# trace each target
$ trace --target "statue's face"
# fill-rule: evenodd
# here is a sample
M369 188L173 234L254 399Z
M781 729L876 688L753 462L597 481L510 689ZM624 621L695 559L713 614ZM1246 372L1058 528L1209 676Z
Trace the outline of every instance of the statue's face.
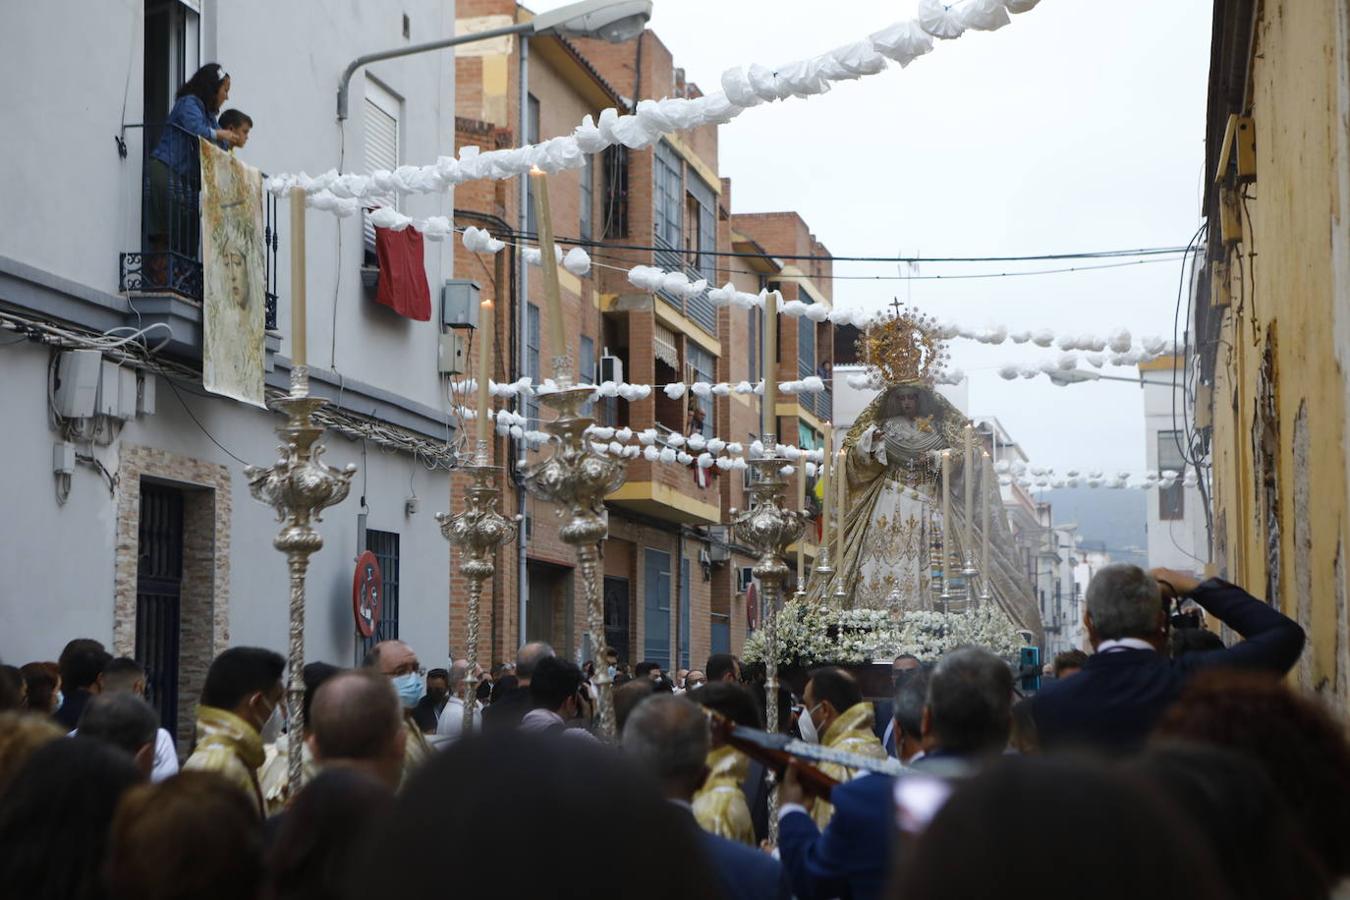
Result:
M904 393L899 395L898 404L898 409L900 414L908 418L914 418L919 413L919 404L918 397L913 393Z

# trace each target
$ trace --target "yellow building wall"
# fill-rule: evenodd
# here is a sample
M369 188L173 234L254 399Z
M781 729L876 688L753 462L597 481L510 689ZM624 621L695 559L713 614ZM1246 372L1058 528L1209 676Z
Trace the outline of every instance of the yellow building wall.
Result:
M1345 387L1332 321L1347 314L1343 283L1338 283L1333 236L1340 214L1334 189L1345 166L1343 120L1336 110L1344 94L1342 13L1334 0L1270 0L1262 5L1252 61L1251 109L1256 128L1257 180L1245 188L1242 241L1229 251L1227 279L1216 279L1211 291L1229 296L1231 306L1220 335L1213 402L1214 521L1217 558L1229 579L1260 595L1266 592L1268 574L1278 562L1278 605L1309 631L1309 647L1293 676L1303 688L1336 696L1337 707L1346 710L1345 579L1342 558L1346 520ZM1265 487L1261 482L1261 440L1272 398L1279 539L1278 558L1269 550ZM1262 393L1262 372L1269 351L1273 390Z

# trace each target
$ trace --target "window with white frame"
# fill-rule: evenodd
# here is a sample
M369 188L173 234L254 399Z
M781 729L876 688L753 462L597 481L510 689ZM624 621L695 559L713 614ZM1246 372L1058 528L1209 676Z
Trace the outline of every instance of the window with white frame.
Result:
M653 152L653 189L654 235L658 246L678 250L682 245L684 193L682 187L682 161L668 143L661 141Z
M378 170L394 171L400 164L401 148L400 143L401 99L372 78L366 77L363 110L364 164L366 175ZM367 215L364 219L365 250L368 258L368 264L372 264L375 251L375 233ZM393 200L396 209L400 205L396 195Z
M1164 521L1184 519L1185 510L1185 488L1181 478L1185 470L1185 458L1182 448L1183 432L1175 430L1157 432L1158 468L1159 474L1169 470L1177 474L1177 480L1169 487L1159 487L1159 518Z
M686 340L687 379L691 382L715 383L715 356L690 340ZM700 397L691 393L691 412L696 410L701 418L701 427L699 431L706 439L715 436L714 421L714 397L711 395ZM692 421L690 431L694 430Z

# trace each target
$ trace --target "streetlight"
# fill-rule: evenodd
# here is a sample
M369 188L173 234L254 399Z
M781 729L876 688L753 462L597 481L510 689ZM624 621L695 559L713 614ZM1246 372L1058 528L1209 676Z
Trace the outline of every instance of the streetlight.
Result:
M523 58L525 41L532 36L556 35L595 38L614 43L620 43L631 39L642 32L652 13L652 0L582 0L539 15L528 21L509 26L359 56L348 64L343 73L337 95L337 116L340 121L348 118L350 81L356 70L373 62L417 54L510 35L521 35Z

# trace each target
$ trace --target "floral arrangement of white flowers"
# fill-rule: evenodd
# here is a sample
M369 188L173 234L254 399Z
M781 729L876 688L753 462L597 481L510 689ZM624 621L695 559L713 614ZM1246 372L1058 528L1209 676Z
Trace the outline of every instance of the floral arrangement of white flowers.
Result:
M980 646L1003 658L1013 660L1024 642L1014 623L992 602L970 611L946 614L935 611L896 612L874 609L840 609L823 604L794 599L786 602L777 614L778 665L810 666L861 663L877 660L887 661L907 652L926 662L935 661L948 651L963 646ZM757 662L766 660L765 633L761 627L746 639L743 658Z

